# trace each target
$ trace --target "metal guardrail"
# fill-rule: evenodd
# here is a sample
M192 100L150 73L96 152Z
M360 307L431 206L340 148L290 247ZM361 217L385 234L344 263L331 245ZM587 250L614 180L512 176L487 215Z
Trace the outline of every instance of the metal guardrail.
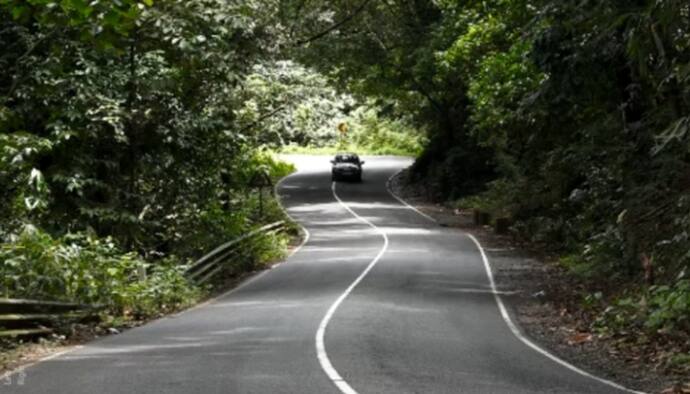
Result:
M102 306L61 302L21 299L0 298L0 338L7 337L27 337L51 334L60 323L82 320L95 315ZM244 242L259 236L265 236L279 233L286 230L285 220L269 224L219 246L195 262L187 269L186 274L190 279L199 284L206 283L225 268L229 262L235 261L239 252L248 252L252 249L236 248Z
M102 307L95 305L86 305L71 303L22 299L14 299L0 298L0 337L15 337L43 335L52 333L57 323L73 320L80 320L95 314Z
M287 228L285 221L280 221L272 223L250 232L231 241L219 246L195 262L187 269L186 274L190 279L199 284L202 284L207 282L224 269L229 262L233 261L232 257L238 253L237 246L246 241L262 235L272 235L283 231Z

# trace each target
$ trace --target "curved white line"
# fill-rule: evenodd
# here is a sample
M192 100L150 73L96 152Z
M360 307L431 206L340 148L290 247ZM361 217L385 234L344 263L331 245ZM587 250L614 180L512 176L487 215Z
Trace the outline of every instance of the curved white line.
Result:
M643 392L629 389L612 381L593 375L563 360L544 349L540 347L529 339L524 336L512 320L502 299L497 291L492 269L486 254L479 241L471 234L465 233L474 243L480 252L495 300L501 315L503 319L513 334L525 344L532 349L560 365L569 369L579 374L620 390L636 394L646 394Z
M385 253L388 248L389 240L385 232L380 229L370 221L359 215L340 199L336 191L336 183L332 182L332 191L333 195L340 205L344 207L353 216L369 226L380 234L384 241L384 245L376 256L359 276L355 280L338 298L331 306L320 323L315 337L317 356L320 364L323 370L330 379L343 394L357 394L357 391L352 388L340 375L333 365L328 357L324 340L325 332L330 321L338 308L354 289L366 276L378 262Z
M612 381L596 376L585 371L562 359L536 344L522 334L520 330L511 318L496 286L491 266L488 258L480 242L472 234L465 232L464 234L473 241L481 255L487 276L488 277L494 298L502 318L515 337L533 350L548 358L554 362L564 367L585 377L592 379L609 386L629 393L638 394L647 394L647 393L630 389ZM389 194L406 206L429 220L437 223L438 221L432 217L420 211L406 202L400 197L395 194L390 187L390 181L404 170L400 170L393 175L388 181L386 186Z
M389 194L406 207L414 211L418 214L431 221L437 224L437 220L413 206L408 203L393 192L391 186L391 181L401 173L404 171L404 168L395 173L390 177L388 179L386 183L386 187Z
M288 258L294 255L309 241L310 237L310 232L302 225L291 215L289 213L282 203L282 200L278 192L279 186L286 180L297 174L297 171L282 178L275 184L274 189L274 195L278 201L278 205L285 215L293 221L301 230L304 233L304 237L301 243L289 254Z

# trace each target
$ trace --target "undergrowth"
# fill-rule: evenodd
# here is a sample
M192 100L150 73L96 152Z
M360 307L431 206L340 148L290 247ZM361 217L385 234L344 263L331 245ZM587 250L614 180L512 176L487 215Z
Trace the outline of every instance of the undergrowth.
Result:
M167 242L155 250L126 250L116 237L99 235L91 229L52 233L29 222L12 232L0 234L0 297L58 301L101 306L103 321L116 322L148 319L185 308L197 302L209 293L213 285L226 285L228 278L261 268L265 263L281 259L286 255L288 239L298 231L289 225L289 232L265 234L242 242L234 259L211 285L199 285L185 277L185 271L193 261L220 244L229 241L265 224L287 219L272 191L264 189L262 203L257 190L247 190L242 196L220 195L217 201L209 201L206 206L196 208L196 216L183 234L178 226L162 226L171 232L155 234ZM238 175L240 182L247 183L256 172L263 172L274 182L295 170L293 166L279 160L268 151L258 151L246 160L247 164ZM165 245L171 242L180 243L172 247ZM176 254L180 250L184 255Z
M475 209L490 213L492 217L509 217L512 221L512 236L552 255L560 255L558 265L580 285L571 289L574 299L580 298L579 307L586 312L586 322L592 331L613 339L620 346L643 348L663 365L673 371L690 372L690 283L684 263L687 258L684 233L687 221L677 217L660 232L646 235L638 228L631 228L626 212L616 214L616 201L603 199L600 190L576 190L568 198L550 206L544 202L553 198L548 192L531 194L525 184L501 178L488 184L483 192L463 197L450 203L453 207L461 209ZM646 246L646 250L635 257L628 253L632 241ZM669 240L650 244L646 238L650 236Z
M133 253L125 253L117 247L111 238L98 239L94 234L81 233L69 234L59 238L55 238L40 230L30 226L11 241L3 244L0 250L0 268L3 296L9 298L26 298L100 305L106 307L105 312L112 315L145 318L183 308L197 301L202 296L202 290L184 278L185 265L172 256L152 264Z

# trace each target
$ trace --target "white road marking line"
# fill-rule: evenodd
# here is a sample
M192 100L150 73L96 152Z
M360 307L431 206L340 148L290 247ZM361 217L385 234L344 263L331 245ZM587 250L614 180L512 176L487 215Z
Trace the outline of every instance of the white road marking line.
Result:
M301 243L289 254L288 259L294 255L306 245L310 238L310 232L303 226L291 215L289 213L283 205L282 200L279 195L278 190L279 186L286 180L294 175L298 174L298 171L288 175L279 180L274 187L274 194L278 202L279 207L284 213L288 217L303 231L304 237Z
M414 211L420 215L433 222L437 224L437 220L413 206L408 203L393 192L391 188L391 181L403 171L405 170L403 168L395 173L390 177L388 179L386 183L386 187L389 194L393 197L399 202L408 208Z
M612 381L593 375L561 359L542 348L524 336L512 320L499 294L495 292L494 297L500 311L501 316L513 334L525 344L534 350L562 366L567 368L586 377L590 378L617 389L631 393L640 394L646 394L642 392L629 389ZM495 291L496 286L491 266L484 250L480 243L472 234L466 233L466 236L472 240L480 252L491 287Z
M344 207L349 213L378 232L384 240L384 245L376 256L359 276L355 280L338 298L331 306L320 323L315 337L317 356L320 364L325 373L341 392L345 394L357 394L357 391L352 388L340 375L333 365L328 357L324 340L325 332L330 321L338 308L354 289L367 275L378 262L388 249L389 241L386 233L371 222L355 212L338 197L336 190L336 183L332 182L332 189L333 195L340 205Z
M556 363L570 370L588 378L592 379L609 386L629 393L638 394L647 394L647 393L630 389L614 382L594 375L581 369L551 353L533 342L522 334L520 330L511 318L496 286L491 266L488 258L482 245L472 234L465 232L465 235L472 240L480 252L485 269L494 297L502 318L511 331L519 340L532 349ZM401 172L402 170L394 174L387 182L387 187L388 191L393 197L404 205L428 219L434 222L438 222L434 218L420 211L406 202L394 193L390 187L391 180Z

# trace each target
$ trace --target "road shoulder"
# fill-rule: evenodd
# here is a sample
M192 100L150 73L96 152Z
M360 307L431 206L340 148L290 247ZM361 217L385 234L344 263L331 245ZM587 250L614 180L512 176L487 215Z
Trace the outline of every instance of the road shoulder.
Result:
M458 228L475 236L482 244L492 265L498 290L511 295L502 297L513 319L519 326L524 335L558 357L584 370L628 387L651 393L683 393L687 391L668 391L677 381L677 377L666 375L650 362L641 358L634 352L621 352L612 341L589 332L579 314L583 312L574 306L572 297L577 297L575 284L562 269L551 263L548 257L529 250L527 246L514 243L509 237L496 235L489 227L475 226L470 216L431 202L415 190L401 183L406 173L402 172L390 181L391 191L423 213L432 217L443 226Z
M9 385L21 381L25 369L42 362L55 358L106 337L120 334L124 332L159 320L177 316L196 309L202 308L235 291L253 279L286 262L289 257L299 251L309 238L308 233L303 228L298 235L291 238L287 248L286 258L275 261L269 261L262 264L254 270L232 277L227 278L223 285L209 292L196 303L180 309L148 319L125 321L120 325L95 323L89 324L70 324L69 329L69 334L53 334L47 337L34 338L19 342L12 340L0 342L0 385L5 384Z

